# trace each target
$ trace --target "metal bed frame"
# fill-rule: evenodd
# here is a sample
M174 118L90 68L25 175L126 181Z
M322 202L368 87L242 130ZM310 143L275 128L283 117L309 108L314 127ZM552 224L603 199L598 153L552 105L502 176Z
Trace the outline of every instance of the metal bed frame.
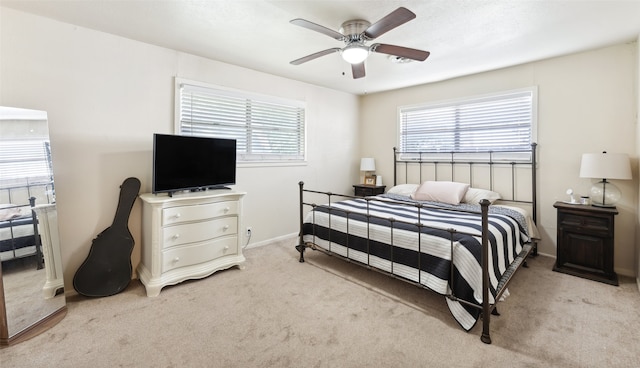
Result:
M41 241L38 231L38 219L33 209L36 204L37 198L33 195L45 193L40 198L45 203L50 203L53 201L52 194L54 189L52 181L37 181L35 182L27 182L20 185L4 186L0 187L0 198L9 203L18 203L6 208L30 208L31 215L27 217L21 217L4 221L0 221L0 228L5 228L9 229L9 237L0 239L0 252L6 256L8 254L13 255L2 260L4 262L19 258L36 256L37 269L41 269L44 265ZM17 237L14 233L14 227L31 225L34 233ZM33 252L18 255L18 250L31 246L35 247ZM23 203L24 197L29 203ZM13 198L15 197L22 198L22 200ZM15 194L15 192L21 192L21 194Z
M517 161L496 159L493 151L447 153L426 151L414 153L399 152L394 146L394 186L398 184L398 167L405 166L404 184L408 181L409 166L417 166L418 183L422 182L425 168L431 167L434 178L438 180L438 168L447 165L450 169L450 174L446 180L454 181L457 166L463 165L469 168L468 182L473 185L473 169L483 164L489 169L490 189L494 187L494 168L499 166L508 168L510 172L511 196L500 201L529 204L532 208L532 220L537 224L537 205L536 144L532 142L530 151L511 151L511 153L529 155L527 160ZM487 199L480 201L482 225L481 243L482 247L481 257L482 277L482 304L478 305L470 303L455 296L453 292L452 278L448 281L451 292L444 296L473 307L481 309L482 327L481 341L490 345L490 314L497 314L496 304L503 294L516 271L522 266L527 267L526 262L527 257L537 255L537 240L533 239L523 247L523 249L507 269L499 281L493 303L489 300L489 267L488 214L490 203ZM304 197L305 193L319 194L328 198L324 206L330 208L329 215L333 211L347 211L331 207L332 198L360 198L355 196L305 189L302 180L299 184L299 199L300 222L299 243L295 247L299 253L299 262L304 262L304 252L307 247L343 259L420 287L429 289L419 282L412 281L389 272L377 268L369 264L369 254L367 250L367 263L363 263L342 255L303 241L304 209L310 206L313 210L318 204L305 202ZM531 173L531 198L522 200L516 197L517 169L521 167L529 168ZM385 218L391 225L391 240L393 244L393 230L395 222L402 222L391 218ZM453 235L460 232L449 228L450 242L453 248ZM406 205L420 207L429 207L419 203L397 202ZM424 226L419 218L415 225L419 234ZM368 209L370 201L376 201L375 197L365 197ZM367 219L380 218L369 214L367 209ZM485 158L477 159L469 157L478 155ZM462 161L456 156L463 156ZM453 265L450 271L453 275ZM419 265L417 272L421 272Z

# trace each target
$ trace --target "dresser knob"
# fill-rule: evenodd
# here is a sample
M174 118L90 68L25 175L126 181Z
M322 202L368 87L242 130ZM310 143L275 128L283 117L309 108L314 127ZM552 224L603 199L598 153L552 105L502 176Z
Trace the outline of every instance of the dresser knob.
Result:
M179 262L180 258L179 257L175 257L173 260L173 262L174 264Z
M225 207L223 211L226 213L230 211L230 208L229 207Z
M223 227L223 231L225 231L229 229L229 225L226 225Z
M178 212L175 216L176 219L180 218L181 216L180 212L179 214Z
M229 246L225 246L224 249L225 251L229 249Z
M179 234L175 234L172 236L173 237L171 238L175 240L179 238L181 236Z

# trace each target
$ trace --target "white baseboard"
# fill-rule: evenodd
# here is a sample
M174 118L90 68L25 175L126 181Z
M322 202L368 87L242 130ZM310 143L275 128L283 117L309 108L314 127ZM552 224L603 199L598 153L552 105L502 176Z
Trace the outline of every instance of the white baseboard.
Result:
M540 256L548 257L550 258L554 258L555 260L556 256L557 255L553 255L545 253L539 251L538 254Z
M292 234L288 234L274 238L269 239L254 243L249 242L249 244L243 249L247 249L259 247L275 242L282 241L292 240L298 237L298 233L290 233Z

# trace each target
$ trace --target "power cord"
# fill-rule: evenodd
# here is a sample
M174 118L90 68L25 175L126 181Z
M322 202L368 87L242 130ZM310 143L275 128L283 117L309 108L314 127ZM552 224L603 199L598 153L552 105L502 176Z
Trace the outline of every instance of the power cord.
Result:
M246 232L247 236L247 240L245 245L241 248L245 250L248 245L252 236L252 229L247 229Z

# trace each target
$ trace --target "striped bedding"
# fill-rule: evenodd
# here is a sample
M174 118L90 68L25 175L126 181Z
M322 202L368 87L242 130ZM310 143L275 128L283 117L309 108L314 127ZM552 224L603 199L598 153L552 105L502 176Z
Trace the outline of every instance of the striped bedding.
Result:
M13 218L11 222L7 221L0 221L0 261L3 261L19 257L35 254L36 250L35 247L34 228L31 217L26 218Z
M303 241L332 252L420 284L442 295L451 294L451 284L456 297L478 305L482 304L481 245L481 226L480 205L476 206L478 213L461 212L446 208L426 207L419 208L413 203L404 203L381 195L371 199L352 199L316 207L307 214L303 226ZM490 298L493 304L498 283L501 277L529 239L526 230L517 219L517 213L513 210L513 217L506 211L490 211L489 217L490 247L489 252ZM467 331L474 326L480 315L480 309L446 298L450 311L458 323ZM452 251L453 255L453 278L450 282ZM424 225L418 233L418 223ZM456 229L453 235L446 229Z

